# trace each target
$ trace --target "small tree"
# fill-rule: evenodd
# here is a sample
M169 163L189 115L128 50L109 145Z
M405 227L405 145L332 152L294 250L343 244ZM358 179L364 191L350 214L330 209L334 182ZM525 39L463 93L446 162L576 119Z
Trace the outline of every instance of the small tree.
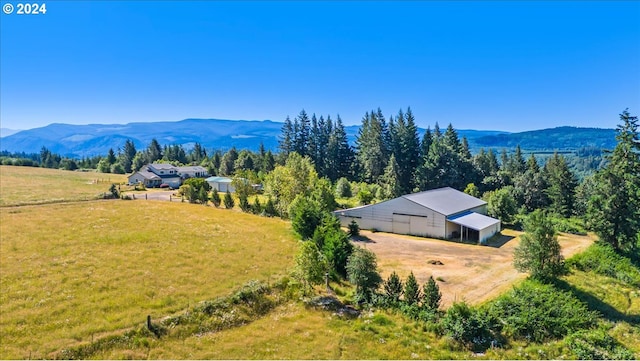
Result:
M412 271L407 278L405 283L404 294L404 300L407 305L416 305L420 302L422 297L420 289L416 279Z
M341 198L345 198L352 197L352 191L350 182L345 178L344 177L337 180L336 185L336 196Z
M216 208L220 206L221 202L221 199L217 189L215 187L212 192L212 194L211 198L212 202Z
M209 199L208 198L208 193L206 189L204 188L200 188L198 192L198 197L201 203L205 205L207 205Z
M111 194L113 198L118 198L120 197L120 193L118 189L116 184L112 184L109 189L109 191Z
M431 311L435 311L439 308L441 300L442 295L436 282L431 275L429 279L423 287L423 307Z
M303 196L298 196L291 205L289 213L294 231L304 240L312 238L316 229L320 224L322 220L322 213L317 203Z
M252 213L256 214L258 215L262 213L263 209L263 208L259 199L258 196L256 196L252 205L251 208Z
M525 232L521 237L520 244L514 249L514 266L520 272L529 272L532 278L538 279L544 281L550 280L561 274L564 268L564 259L561 253L561 248L558 242L553 225L542 211L536 209L528 218L525 222Z
M327 267L325 258L318 249L314 242L306 241L302 241L300 247L300 248L296 256L296 264L295 273L305 286L305 291L315 285L322 284Z
M348 228L348 230L349 236L354 237L358 237L360 234L360 229L358 223L354 220L353 220L349 223Z
M356 247L347 262L347 273L349 282L350 282L356 286L356 293L355 297L357 302L370 302L375 291L379 286L382 280L377 270L377 263L375 254L367 249Z
M276 212L275 206L271 198L272 197L269 197L265 205L264 210L265 215L269 217L273 217L277 215L277 210Z
M239 200L239 204L240 208L243 212L249 212L251 207L248 201L248 198L246 194L243 193L238 195Z
M225 194L224 199L224 204L225 208L230 209L234 207L235 206L235 202L231 195L229 191L228 190Z
M397 305L400 301L400 297L402 296L403 292L403 283L402 281L395 271L394 271L385 282L383 286L386 300L393 305Z

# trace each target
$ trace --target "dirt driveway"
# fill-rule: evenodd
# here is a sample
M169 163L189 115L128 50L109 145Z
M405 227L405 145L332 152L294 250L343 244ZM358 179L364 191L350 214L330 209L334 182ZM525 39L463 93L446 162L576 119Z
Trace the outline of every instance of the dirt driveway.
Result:
M519 242L519 232L504 229L502 239L490 246L471 245L432 239L384 233L373 233L362 230L361 234L369 238L369 242L356 242L357 246L365 247L377 254L379 268L384 279L394 270L404 280L412 270L420 285L425 283L431 274L435 278L440 278L438 284L443 295L442 300L443 306L447 306L456 301L464 300L471 304L477 304L495 297L506 290L510 289L515 280L526 278L526 274L520 274L513 267L513 251ZM566 258L587 248L594 241L587 236L560 234L559 239L564 257ZM442 265L430 264L429 261L441 261Z
M125 195L134 196L136 200L151 200L172 201L176 201L180 202L181 198L174 195L176 191L168 190L164 191L160 190L154 190L152 191L142 191L128 192L124 193Z

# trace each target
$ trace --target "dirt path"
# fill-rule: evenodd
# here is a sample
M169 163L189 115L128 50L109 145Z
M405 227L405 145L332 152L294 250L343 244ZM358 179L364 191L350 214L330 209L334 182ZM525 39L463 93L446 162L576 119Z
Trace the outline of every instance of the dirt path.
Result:
M471 245L439 240L384 233L372 233L363 231L361 235L369 237L370 242L355 242L359 246L365 247L376 253L381 274L385 280L392 271L396 271L403 280L412 270L420 284L426 282L430 275L437 279L443 296L442 301L444 307L456 301L465 301L472 304L477 304L493 298L511 287L516 280L525 278L527 274L520 274L512 267L513 251L519 242L519 232L504 230L502 240L492 246ZM587 248L593 241L590 237L561 234L559 238L563 254L566 258ZM442 262L442 265L430 264L430 260Z

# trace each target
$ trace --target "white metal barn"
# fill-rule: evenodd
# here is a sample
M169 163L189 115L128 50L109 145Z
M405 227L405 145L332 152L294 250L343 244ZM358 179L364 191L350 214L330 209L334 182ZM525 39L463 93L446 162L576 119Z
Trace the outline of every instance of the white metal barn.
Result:
M384 202L333 212L340 219L342 226L346 226L353 221L357 222L361 229L373 229L385 232L448 239L464 239L478 241L482 243L500 230L501 221L485 215L487 206L487 202L448 187L437 189L406 195Z

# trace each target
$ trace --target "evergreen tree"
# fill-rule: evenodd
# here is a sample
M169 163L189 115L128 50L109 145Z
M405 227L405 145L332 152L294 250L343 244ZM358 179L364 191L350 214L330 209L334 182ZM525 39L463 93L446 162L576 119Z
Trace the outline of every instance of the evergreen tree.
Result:
M433 141L433 138L431 132L430 127L427 127L427 128L421 142L421 157L425 157L428 153L431 145Z
M392 154L389 161L384 174L381 178L381 185L384 199L390 199L398 197L403 195L399 180L400 174L399 175L398 165L394 154Z
M228 176L233 175L235 171L235 163L239 156L237 151L235 147L233 147L222 156L219 171L220 175Z
M536 159L533 153L528 160L526 165L527 169L522 176L517 177L514 183L515 191L517 195L517 202L525 207L529 211L546 207L548 204L546 188L547 190L547 182L541 171Z
M228 190L225 194L223 202L224 202L224 204L225 208L230 209L234 207L235 206L235 202L231 195L229 191Z
M137 152L134 143L128 138L125 142L124 149L121 156L120 162L124 168L125 173L132 173L132 164Z
M335 130L330 134L327 149L325 156L327 158L325 162L326 166L326 176L333 182L342 177L349 177L350 175L354 159L354 152L349 144L345 129L340 116L338 115L335 126ZM331 124L329 120L328 124Z
M588 203L587 215L588 225L598 235L601 240L610 244L618 251L625 251L638 258L640 227L640 137L638 131L638 116L633 116L626 110L620 114L621 123L617 128L617 144L614 150L606 156L608 164L596 173L593 193Z
M263 209L260 201L258 197L259 196L256 196L252 205L251 208L252 213L258 215L262 213Z
M407 278L404 289L404 300L407 305L418 305L422 299L422 295L417 281L412 271Z
M437 311L440 305L442 295L437 284L431 275L429 279L423 287L423 307L431 311Z
M402 194L406 194L411 193L415 185L414 178L414 174L419 164L420 148L420 142L418 136L415 120L410 108L408 108L406 115L400 110L396 119L391 136L393 143L392 149L398 164L398 175L399 187Z
M271 197L268 197L268 199L265 205L264 210L265 215L269 217L273 217L277 215L278 214L275 208L275 206Z
M248 197L246 193L243 193L238 195L240 209L244 212L249 212L251 209L251 207L248 201Z
M157 161L158 160L162 159L163 155L161 146L155 138L153 138L148 146L146 151L147 155L147 159L149 163L153 163Z
M403 293L403 283L402 281L395 271L393 271L389 278L384 282L383 287L385 294L384 293L386 300L392 304L390 305L396 305L400 303L400 299Z
M547 281L551 280L562 273L564 266L564 261L554 228L551 222L541 210L535 210L528 218L524 226L525 233L521 235L521 241L514 251L514 265L517 270L521 272L529 272L532 278Z
M308 148L309 148L310 128L310 120L304 108L294 120L294 127L295 135L293 143L293 150L299 154L303 156L309 155Z
M564 157L555 152L552 158L547 161L544 168L544 176L548 185L546 192L550 203L550 210L565 217L569 217L573 213L574 195L575 189L577 185L577 180L575 176L569 168Z
M294 132L293 125L288 115L285 120L281 130L281 134L279 138L279 144L280 154L286 159L289 153L294 151L294 140L295 136Z
M215 187L212 192L212 196L211 198L212 202L216 208L220 206L221 202L221 198L220 197L217 189Z
M108 165L112 165L115 164L116 160L116 156L113 149L111 147L108 152L108 154L106 158L106 161Z
M369 183L376 183L382 175L387 164L388 151L385 145L385 134L383 134L382 126L376 114L367 112L363 118L356 141L357 157L358 162L363 169L363 180Z

